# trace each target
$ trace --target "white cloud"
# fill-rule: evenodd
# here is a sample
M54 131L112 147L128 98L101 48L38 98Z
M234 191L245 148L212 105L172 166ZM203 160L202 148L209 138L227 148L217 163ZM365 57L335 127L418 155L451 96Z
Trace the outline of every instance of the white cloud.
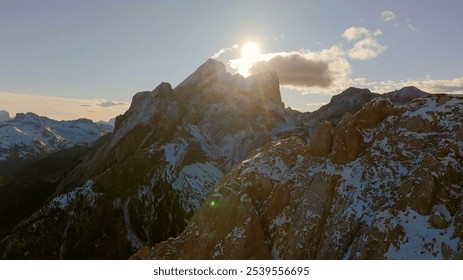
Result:
M306 92L314 91L318 92L335 93L344 88L348 85L351 68L344 51L338 46L333 47L319 51L304 50L304 49L297 51L262 54L256 57L254 61L244 61L247 63L240 63L240 59L230 60L230 67L236 70L240 73L249 71L250 75L265 71L273 71L277 73L282 86Z
M60 120L71 120L81 118L87 118L95 121L104 120L106 121L116 116L125 112L128 108L129 104L125 102L116 102L103 99L85 100L68 98L44 96L40 96L12 93L0 92L0 109L3 109L7 111L12 115L19 113L33 112L39 115L46 116L53 119ZM117 106L106 106L111 104L117 104Z
M371 36L371 35L370 31L367 28L363 27L359 27L353 26L344 31L344 32L342 35L343 38L349 41L352 41L357 40L363 37L367 37Z
M229 52L238 49L238 44L235 44L231 47L223 48L214 53L211 57L213 59L217 59L227 52Z
M376 30L371 34L376 37L377 36L378 36L382 35L382 31L379 29Z
M348 57L352 59L360 60L364 60L376 57L384 51L386 47L380 44L374 37L381 36L382 32L379 28L373 32L364 27L360 27L352 26L346 30L342 35L343 38L349 41L357 41L352 48L347 51Z
M396 14L393 12L389 10L384 10L386 11L381 12L381 20L385 22L392 21L396 19Z
M377 42L376 39L372 38L373 37L369 37L359 41L347 52L349 57L349 58L354 59L361 60L365 60L376 57L383 52L386 48L386 47Z
M366 87L375 92L382 93L393 91L402 88L406 86L414 86L426 92L433 93L463 94L463 77L452 79L431 79L429 76L425 79L420 80L418 79L414 79L395 81L390 80L386 81L374 81L370 82L365 78L357 78L352 80L352 86L362 87Z

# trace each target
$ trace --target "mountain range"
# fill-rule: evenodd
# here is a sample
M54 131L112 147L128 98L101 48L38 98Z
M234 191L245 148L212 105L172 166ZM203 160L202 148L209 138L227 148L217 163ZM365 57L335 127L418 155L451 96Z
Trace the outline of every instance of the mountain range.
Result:
M332 98L330 103L311 113L303 113L284 107L277 74L266 72L245 78L228 73L221 62L210 59L176 87L164 82L152 91L140 92L133 97L129 110L116 118L114 130L95 145L79 155L80 160L64 173L45 200L31 214L15 224L0 243L0 256L5 259L202 259L463 259L462 201L463 98L444 94L432 95L413 87L383 94L372 93L367 89L350 88ZM19 150L11 155L20 156L26 153Z

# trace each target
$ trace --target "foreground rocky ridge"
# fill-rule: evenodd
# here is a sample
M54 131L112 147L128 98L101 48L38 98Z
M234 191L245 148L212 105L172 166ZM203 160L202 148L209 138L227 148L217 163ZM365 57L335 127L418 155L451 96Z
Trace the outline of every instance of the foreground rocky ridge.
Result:
M133 258L164 259L426 259L463 259L463 203L462 199L463 177L463 119L463 98L444 95L434 95L420 98L404 105L393 105L389 100L374 99L355 114L345 114L336 127L327 121L321 125L309 144L294 136L273 142L256 151L254 155L237 166L209 196L193 217L185 231L178 237L139 251Z

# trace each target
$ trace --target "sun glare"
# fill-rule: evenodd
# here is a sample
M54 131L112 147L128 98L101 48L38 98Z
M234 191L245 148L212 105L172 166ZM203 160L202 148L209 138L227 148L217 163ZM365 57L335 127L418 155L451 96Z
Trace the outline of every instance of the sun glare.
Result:
M250 74L250 70L254 64L258 61L262 59L263 54L261 52L260 45L255 42L249 41L241 46L241 57L231 60L230 64L231 68L236 69L238 73L247 78Z
M242 59L243 58L249 59L253 59L255 58L261 54L260 50L260 46L257 43L253 42L248 42L244 44L241 50Z

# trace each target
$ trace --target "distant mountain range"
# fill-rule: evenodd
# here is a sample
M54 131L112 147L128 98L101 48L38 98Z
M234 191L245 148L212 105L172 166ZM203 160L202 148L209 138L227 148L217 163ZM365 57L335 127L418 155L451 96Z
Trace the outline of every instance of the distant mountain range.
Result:
M51 153L78 145L89 145L105 134L112 131L111 125L101 123L97 124L87 119L80 119L72 121L57 121L31 113L18 113L14 118L10 118L8 112L2 110L0 113L0 161L15 159L25 159Z
M38 166L32 166L21 176L48 183L43 177L56 178L45 196L29 214L11 218L12 206L0 213L10 221L0 244L0 256L5 259L194 259L454 259L463 259L463 203L461 199L463 182L463 98L449 95L431 95L413 87L380 95L365 89L350 88L332 98L331 102L312 113L303 113L285 108L280 95L278 77L273 73L263 73L246 78L228 73L222 63L209 59L174 90L169 83L161 83L155 90L137 93L128 111L115 119L115 130L84 151L63 151L48 160L57 163L73 158L69 163L36 173ZM27 114L13 119L25 119L26 126L5 126L11 133L16 128L59 150L64 146L55 124L31 132L42 125L26 124L37 116ZM33 153L19 147L7 156L19 157ZM15 189L28 184L13 176L8 184ZM68 138L78 141L82 134L74 131ZM38 191L31 183L26 192ZM47 151L40 143L35 150ZM13 136L8 143L18 143ZM59 176L52 175L58 170L62 170Z

